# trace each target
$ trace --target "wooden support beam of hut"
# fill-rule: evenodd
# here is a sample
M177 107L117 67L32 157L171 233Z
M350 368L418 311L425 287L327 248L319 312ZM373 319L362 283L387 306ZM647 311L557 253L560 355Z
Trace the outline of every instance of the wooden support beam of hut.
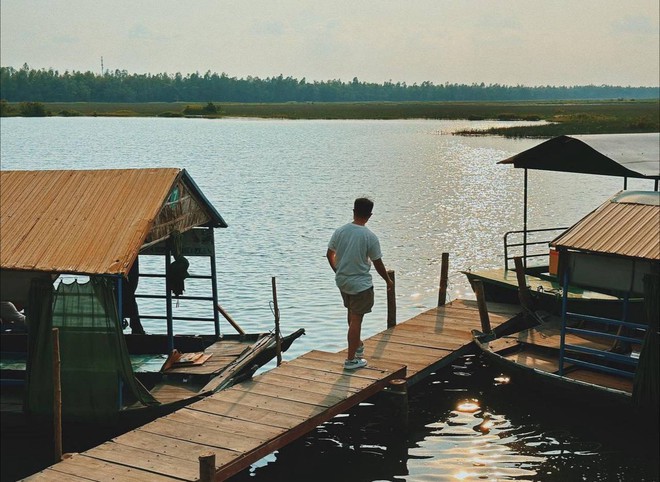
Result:
M54 447L54 455L55 463L60 462L63 454L62 435L62 403L61 380L61 366L60 353L59 332L59 328L52 328L53 349L52 360L53 394L53 413Z

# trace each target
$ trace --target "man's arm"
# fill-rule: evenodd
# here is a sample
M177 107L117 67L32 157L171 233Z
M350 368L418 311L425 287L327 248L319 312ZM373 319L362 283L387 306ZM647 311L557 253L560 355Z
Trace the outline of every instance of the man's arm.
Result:
M328 248L327 252L326 253L326 258L327 258L330 265L334 272L336 272L336 261L335 252L332 250Z
M387 285L387 289L390 290L393 288L393 283L389 276L381 258L377 260L373 260L373 264L375 268L378 273L385 281Z

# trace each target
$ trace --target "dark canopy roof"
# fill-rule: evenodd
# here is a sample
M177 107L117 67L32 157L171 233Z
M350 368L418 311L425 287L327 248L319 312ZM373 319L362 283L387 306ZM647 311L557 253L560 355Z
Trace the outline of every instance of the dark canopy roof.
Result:
M660 133L644 133L640 134L622 134L563 136L555 137L498 163L504 164L513 164L516 168L520 168L605 175L635 178L660 179Z

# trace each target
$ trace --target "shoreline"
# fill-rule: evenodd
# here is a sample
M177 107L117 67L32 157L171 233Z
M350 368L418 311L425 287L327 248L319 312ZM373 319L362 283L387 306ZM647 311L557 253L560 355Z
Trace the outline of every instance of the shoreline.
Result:
M485 102L410 102L270 103L172 102L125 103L109 102L3 102L2 117L40 117L49 116L72 117L139 117L220 119L225 118L311 120L388 120L408 119L516 121L532 122L532 125L482 130L469 129L455 133L459 135L499 135L507 137L552 137L556 135L660 132L660 99L648 100L549 101Z

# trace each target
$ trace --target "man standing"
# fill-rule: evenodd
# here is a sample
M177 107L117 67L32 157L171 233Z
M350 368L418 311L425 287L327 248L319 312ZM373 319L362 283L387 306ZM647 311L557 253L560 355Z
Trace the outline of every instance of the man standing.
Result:
M364 346L361 340L361 326L364 315L371 312L374 302L374 294L372 278L369 272L372 262L380 276L386 281L388 290L393 289L393 282L389 277L382 261L382 255L378 238L365 225L371 216L374 202L367 198L359 198L354 201L353 221L337 229L331 237L326 255L330 265L335 273L335 280L342 296L344 305L348 311L348 356L343 367L350 370L366 366L368 362L362 358L364 351Z

